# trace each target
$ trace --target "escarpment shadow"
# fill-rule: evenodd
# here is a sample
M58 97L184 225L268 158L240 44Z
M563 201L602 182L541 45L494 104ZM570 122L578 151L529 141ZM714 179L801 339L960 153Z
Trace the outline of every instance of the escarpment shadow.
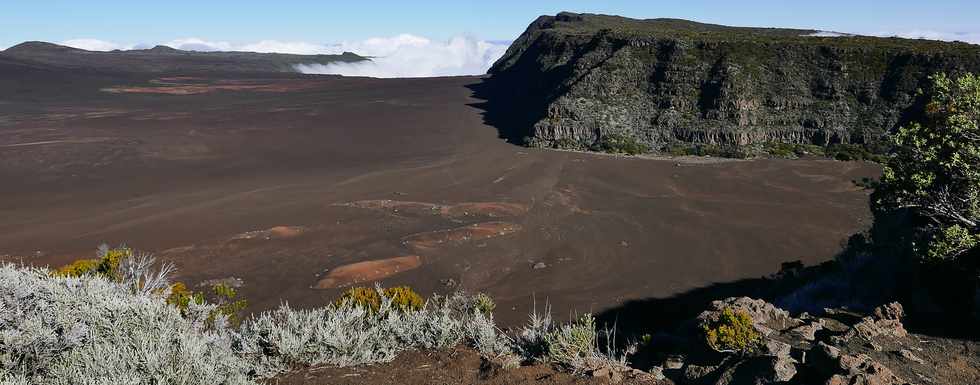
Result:
M635 340L645 334L655 335L659 333L672 332L694 319L702 312L708 309L711 302L731 297L740 297L745 296L779 304L788 295L810 283L839 271L839 267L835 260L812 266L805 266L799 261L783 263L779 272L768 276L712 284L667 297L632 300L600 313L595 317L600 325L614 326L622 341Z
M482 81L465 86L473 92L473 97L483 101L467 105L481 110L484 123L497 129L498 137L514 144L525 144L528 138L533 137L533 125L544 116L544 112L547 106L547 100L541 95L534 95L519 88L515 88L513 83L498 77L488 76L481 79Z

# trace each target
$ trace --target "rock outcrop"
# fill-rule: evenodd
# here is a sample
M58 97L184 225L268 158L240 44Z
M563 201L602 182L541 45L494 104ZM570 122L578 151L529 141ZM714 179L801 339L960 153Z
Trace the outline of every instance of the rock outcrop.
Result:
M719 385L742 384L813 384L836 385L854 384L877 385L901 385L913 382L943 384L976 383L980 376L980 361L975 354L975 344L966 341L930 337L908 333L903 324L904 310L899 303L886 304L877 308L866 317L841 309L828 309L818 316L805 313L795 316L765 301L746 297L739 297L715 301L692 322L699 323L716 321L727 307L752 317L753 326L762 338L755 348L740 353L708 354L690 348L704 345L703 335L687 326L682 326L676 335L689 350L682 352L660 352L667 357L689 355L688 360L665 361L652 371L663 374L674 384L704 384Z
M614 135L630 137L655 149L681 143L744 145L771 142L824 144L869 142L905 121L916 100L916 91L932 72L980 71L980 45L846 35L831 37L808 30L728 27L671 19L638 20L612 16L563 13L556 16L543 16L534 21L490 70L500 98L506 101L507 136L539 145L562 147L585 147L596 144L604 137Z

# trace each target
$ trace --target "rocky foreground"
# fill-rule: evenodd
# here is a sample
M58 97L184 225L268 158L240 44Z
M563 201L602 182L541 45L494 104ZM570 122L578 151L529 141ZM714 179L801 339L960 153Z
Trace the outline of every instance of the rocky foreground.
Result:
M898 302L882 306L867 316L841 309L828 309L820 315L803 314L797 317L762 300L740 297L713 302L712 307L675 333L655 336L648 347L658 352L644 356L642 351L632 359L632 367L604 367L578 377L542 364L505 369L480 357L478 353L467 347L449 351L407 352L391 363L374 366L350 368L315 368L293 372L276 380L286 384L328 384L387 383L416 384L434 383L473 384L577 384L600 383L647 384L823 384L831 385L972 384L980 382L980 344L974 341L929 336L906 331L902 321L904 310ZM757 351L743 355L703 350L703 336L698 324L718 317L725 307L747 312L754 321L754 327L764 336ZM647 360L657 364L644 370L636 368L649 366Z
M673 19L637 20L615 16L563 13L553 16L543 16L534 21L490 71L503 94L509 94L516 103L501 106L499 119L509 130L505 135L537 145L571 148L591 147L603 138L618 135L632 138L657 150L671 145L696 143L740 146L772 142L818 144L870 142L911 118L909 107L916 103L916 91L924 85L930 75L942 71L953 73L980 70L980 45L822 33L814 30L728 27Z
M654 367L652 373L662 373L675 383L688 384L757 384L780 383L819 384L903 384L918 383L959 384L974 383L979 379L980 357L977 344L913 334L905 329L902 322L904 311L898 302L876 308L872 314L864 317L842 309L828 309L820 316L805 314L796 317L764 301L742 297L713 302L713 309L700 314L699 320L716 318L724 307L731 307L751 314L756 329L763 335L762 349L744 356L727 355L718 361L706 360L687 362L677 356L668 357L662 365Z

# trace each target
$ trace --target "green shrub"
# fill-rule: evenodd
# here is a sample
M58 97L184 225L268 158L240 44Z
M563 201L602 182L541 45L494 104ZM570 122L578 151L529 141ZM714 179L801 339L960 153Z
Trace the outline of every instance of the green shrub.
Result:
M473 308L485 315L490 315L495 310L496 304L490 296L483 293L477 293L473 298Z
M980 234L972 234L970 230L958 224L954 224L935 235L927 250L927 261L939 261L956 257L973 248L980 244Z
M180 282L170 285L170 293L166 300L166 303L176 307L181 310L183 315L192 301L195 303L200 304L204 303L205 299L202 293L195 293L189 290L184 283Z
M646 153L650 151L649 146L638 141L633 137L618 133L603 134L598 142L592 146L593 151L622 154L635 155Z
M577 139L569 138L565 137L558 140L552 143L552 147L562 149L583 150L589 147Z
M707 323L702 326L708 346L717 351L722 352L748 353L755 349L761 338L760 334L755 330L751 317L743 311L736 311L729 307L723 309L718 320L714 322Z
M240 313L246 308L248 304L247 300L241 299L235 299L239 296L237 292L232 286L220 283L212 286L213 303L217 304L216 308L209 317L209 321L213 321L214 317L219 314L225 316L233 325L237 325L241 321Z
M101 261L100 259L80 259L59 268L52 273L53 275L61 277L78 277L89 274L97 270Z
M570 368L577 368L582 366L580 362L591 359L597 355L597 334L594 316L590 314L585 314L574 322L554 329L545 336L545 343L547 347L547 357L550 362Z
M774 142L770 142L762 145L762 151L769 156L777 158L796 159L807 155L824 156L825 152L824 148L820 146L809 144Z
M738 146L730 145L696 144L676 144L665 149L671 156L707 156L729 158L744 159L750 157L751 154L745 149Z
M354 287L345 292L336 302L339 304L346 302L369 309L372 311L378 311L382 303L382 295L386 298L391 300L393 306L402 311L420 311L424 306L425 302L423 298L409 287L404 286L383 289L363 287Z
M122 260L133 256L133 250L125 246L122 246L112 249L105 247L100 247L98 258L92 259L84 259L78 260L57 269L54 274L64 277L79 277L83 275L96 274L111 280L116 280L120 279L119 267Z
M886 160L886 157L871 151L862 144L849 144L839 143L837 144L832 144L826 147L825 152L826 157L842 161L868 161L882 163Z
M212 286L210 296L206 296L204 292L195 292L188 289L185 284L181 282L177 282L170 286L170 293L165 302L180 309L182 315L187 316L191 302L200 306L208 302L216 307L208 315L207 320L209 323L214 321L216 316L221 315L225 317L233 325L237 325L241 319L240 313L246 308L248 304L247 300L241 299L236 299L238 295L237 291L233 287L220 283Z

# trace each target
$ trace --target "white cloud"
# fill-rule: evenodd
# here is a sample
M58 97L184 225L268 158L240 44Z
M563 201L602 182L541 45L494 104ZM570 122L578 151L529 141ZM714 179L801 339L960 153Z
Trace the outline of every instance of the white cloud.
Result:
M818 31L820 32L811 33L803 36L814 37L845 37L854 36L850 34L836 32L826 31Z
M228 42L218 41L209 41L198 38L182 38L163 43L162 45L182 50L195 51L231 51L235 50L232 44Z
M922 39L944 41L958 41L976 44L980 44L980 32L943 32L931 30L912 30L901 32L877 32L869 33L868 36L885 37L894 37L910 39ZM809 34L804 36L821 37L841 37L860 36L858 35L826 31L821 31Z
M372 62L324 64L299 64L294 67L302 73L323 74L336 74L348 76L363 76L389 78L396 77L420 77L443 76L472 75L485 73L493 63L505 53L508 44L497 42L489 42L465 36L457 36L444 42L440 42L409 34L404 34L392 37L375 38L354 42L345 42L335 47L336 51L348 51L372 57Z
M980 32L944 32L932 30L912 30L903 32L880 32L874 33L871 35L886 37L897 37L913 39L923 39L949 41L961 41L976 44L980 44Z
M125 50L128 49L132 49L132 45L119 44L112 42L88 38L81 38L79 39L73 39L61 42L60 44L71 47L92 51L109 51L117 49Z
M485 73L493 63L505 53L510 42L480 40L469 36L458 36L445 41L436 41L409 33L390 37L378 37L335 44L323 44L295 41L264 40L248 43L235 43L224 41L215 41L194 37L176 39L159 44L182 50L197 51L240 51L299 54L339 54L346 51L372 57L372 62L340 63L327 65L304 63L296 63L295 68L300 72L314 74L332 74L389 78L394 77L418 77L472 75ZM149 43L127 44L95 39L84 38L64 41L59 44L94 51L109 51L117 49L145 49L158 45Z
M303 42L284 42L273 40L263 40L258 42L240 46L240 50L255 52L270 52L309 55L320 54L329 54L338 53L337 45L332 46Z

